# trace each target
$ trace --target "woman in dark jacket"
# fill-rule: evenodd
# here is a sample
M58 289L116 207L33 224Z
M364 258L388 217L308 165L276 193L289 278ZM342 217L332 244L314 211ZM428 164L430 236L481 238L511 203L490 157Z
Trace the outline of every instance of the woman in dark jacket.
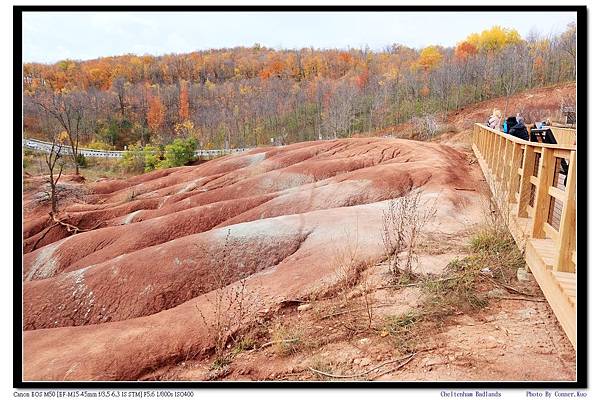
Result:
M528 131L524 123L524 119L521 115L516 118L517 124L511 127L508 133L511 135L527 141L529 140L529 136Z

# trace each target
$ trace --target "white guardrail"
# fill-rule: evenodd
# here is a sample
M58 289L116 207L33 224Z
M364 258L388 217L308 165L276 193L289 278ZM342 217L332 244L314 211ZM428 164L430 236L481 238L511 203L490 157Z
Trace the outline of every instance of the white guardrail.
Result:
M108 158L121 158L126 151L108 151L83 148L79 148L79 153L85 157ZM195 155L201 157L216 157L231 154L238 154L251 149L252 148L237 148L233 149L200 150L195 150ZM22 146L25 148L48 153L52 147L52 143L42 141L34 139L22 139ZM67 145L63 145L60 153L71 155L71 148Z

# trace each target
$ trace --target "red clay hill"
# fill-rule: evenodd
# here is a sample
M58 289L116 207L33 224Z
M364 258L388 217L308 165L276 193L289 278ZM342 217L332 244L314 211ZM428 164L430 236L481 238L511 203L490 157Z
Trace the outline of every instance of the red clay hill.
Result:
M466 154L444 145L398 139L360 138L302 143L276 148L259 148L240 155L227 156L198 165L158 171L123 180L108 180L86 184L65 180L60 189L72 204L63 201L62 217L86 231L71 235L59 226L49 229L48 206L36 185L25 192L24 255L23 260L24 380L136 380L157 369L210 352L214 344L199 315L209 318L217 287L210 273L225 268L231 272L221 283L236 286L243 279L249 290L258 293L263 315L289 300L306 299L337 284L336 258L349 248L357 249L354 263L374 263L383 258L382 215L388 200L419 189L425 202L435 202L437 213L426 230L440 241L464 231L480 221L480 171Z

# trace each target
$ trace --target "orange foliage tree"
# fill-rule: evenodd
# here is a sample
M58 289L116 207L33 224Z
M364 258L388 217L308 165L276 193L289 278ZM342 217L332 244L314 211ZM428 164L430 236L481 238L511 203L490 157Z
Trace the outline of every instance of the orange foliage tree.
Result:
M147 116L148 127L155 133L159 131L164 121L165 109L161 101L159 96L150 95Z
M181 80L180 84L179 101L179 113L180 121L183 122L189 119L189 96L187 82Z
M477 47L472 43L465 41L463 41L456 46L455 51L455 55L460 61L464 61L478 53L477 52Z

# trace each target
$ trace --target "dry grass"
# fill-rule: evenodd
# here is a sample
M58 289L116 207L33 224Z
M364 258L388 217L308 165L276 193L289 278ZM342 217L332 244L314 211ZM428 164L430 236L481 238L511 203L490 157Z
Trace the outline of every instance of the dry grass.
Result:
M359 230L357 225L352 233L346 231L344 240L342 245L337 248L334 259L336 265L335 274L335 288L337 296L341 296L342 300L341 304L335 304L333 308L325 315L340 316L344 316L338 320L347 329L354 332L370 329L373 323L373 307L371 295L373 288L371 283L367 276L363 276L363 272L371 265L361 259L359 255L358 238ZM347 310L355 310L350 312Z
M296 325L288 324L279 321L277 321L272 329L271 340L276 353L281 356L286 356L294 354L302 350L304 342L304 331L300 326Z
M469 254L463 258L454 260L448 264L442 276L418 276L416 285L420 288L423 294L423 300L417 309L401 315L388 317L383 330L389 334L400 353L410 353L429 345L428 341L434 331L442 326L448 318L456 314L475 312L488 306L489 300L487 293L489 286L497 283L508 284L515 279L517 269L524 266L525 262L520 251L508 232L497 227L492 228L484 226L472 236L468 248Z
M335 273L335 278L336 286L346 302L348 302L350 293L360 280L361 272L366 268L366 264L360 260L358 249L358 229L354 229L354 235L347 231L345 233L346 238L340 246L338 246L334 254L334 262L336 266ZM333 243L332 247L337 244Z
M419 314L415 312L408 312L403 314L395 316L388 316L383 327L383 331L391 337L396 349L398 350L400 354L407 354L416 352L423 344L424 340L424 334L420 335L416 333L418 327L417 324L420 320Z

